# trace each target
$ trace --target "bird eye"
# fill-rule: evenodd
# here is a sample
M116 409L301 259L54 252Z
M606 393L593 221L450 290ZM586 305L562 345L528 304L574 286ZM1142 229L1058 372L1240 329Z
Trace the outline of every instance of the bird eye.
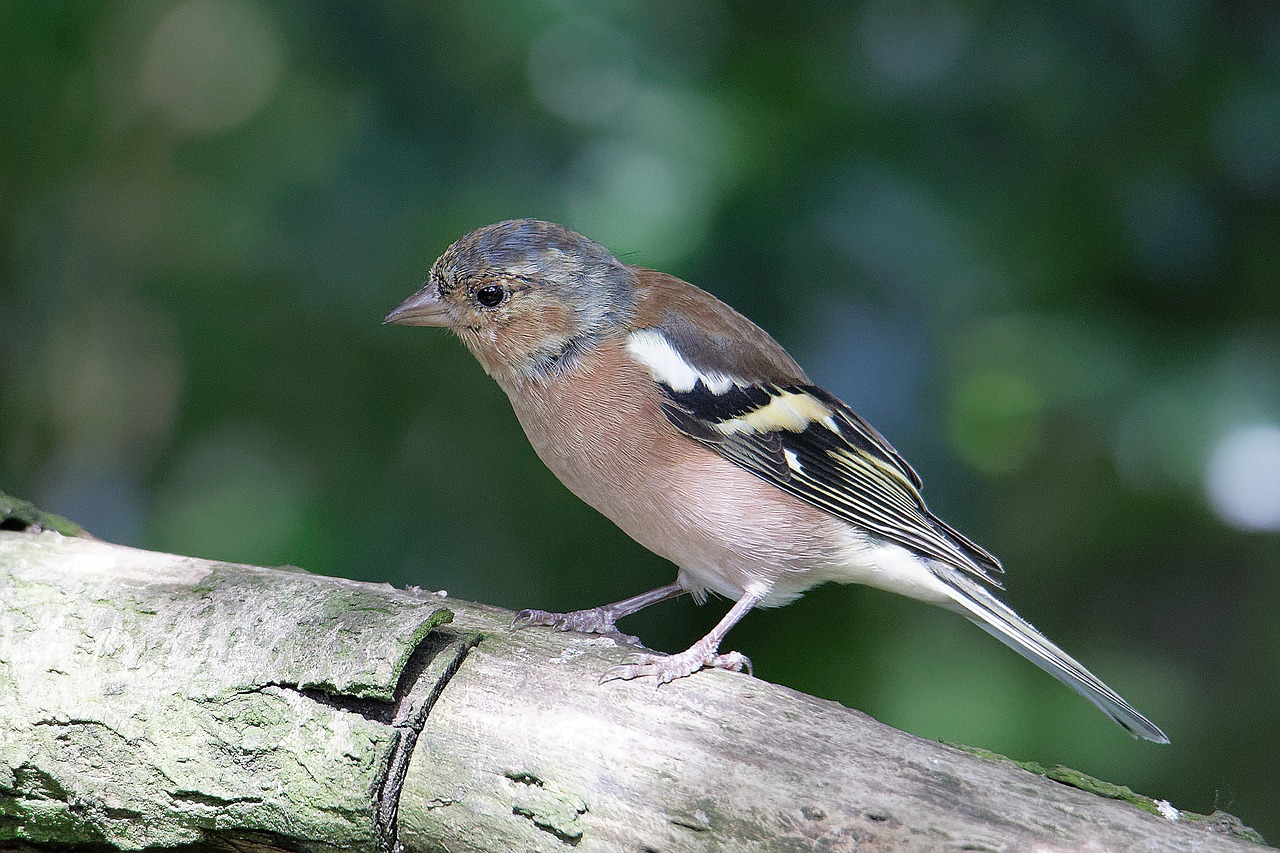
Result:
M504 286L493 284L483 286L476 291L476 299L482 305L489 308L493 308L501 304L507 295Z

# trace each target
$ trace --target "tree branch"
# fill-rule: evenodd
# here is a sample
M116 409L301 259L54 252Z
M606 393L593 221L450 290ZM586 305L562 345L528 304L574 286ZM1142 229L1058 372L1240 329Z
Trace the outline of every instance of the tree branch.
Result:
M646 682L597 684L597 674L626 655L612 640L533 629L511 632L511 613L414 590L148 552L60 535L0 531L0 841L37 851L70 845L124 850L196 844L239 849L465 851L940 850L1258 850L1234 819L1172 820L1142 810L1152 802L1108 799L1021 769L898 732L858 712L743 675L712 671L656 689Z

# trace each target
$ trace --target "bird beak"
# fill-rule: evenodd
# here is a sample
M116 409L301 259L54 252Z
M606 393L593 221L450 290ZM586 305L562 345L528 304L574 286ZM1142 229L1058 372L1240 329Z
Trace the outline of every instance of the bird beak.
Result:
M404 301L384 318L384 324L394 324L414 326L426 326L449 327L453 321L453 311L440 299L438 289L428 285Z

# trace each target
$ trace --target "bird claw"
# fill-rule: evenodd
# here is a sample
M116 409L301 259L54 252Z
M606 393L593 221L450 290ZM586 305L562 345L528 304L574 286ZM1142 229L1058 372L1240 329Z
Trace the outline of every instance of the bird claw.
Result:
M685 652L673 655L660 655L640 653L629 655L623 664L609 668L602 673L599 680L600 685L615 680L630 680L641 677L655 676L655 686L660 687L677 679L688 676L704 668L722 669L753 674L752 665L748 657L736 651L720 654L713 651L703 650L696 645Z
M623 644L643 647L638 637L622 633L615 627L615 615L606 606L566 613L555 613L533 609L525 609L518 612L513 620L511 628L516 629L533 626L546 626L560 630L603 635Z
M566 613L555 613L533 609L520 610L513 619L512 627L543 626L553 627L562 631L572 631L584 633L603 633L614 630L615 624L613 615L603 607Z

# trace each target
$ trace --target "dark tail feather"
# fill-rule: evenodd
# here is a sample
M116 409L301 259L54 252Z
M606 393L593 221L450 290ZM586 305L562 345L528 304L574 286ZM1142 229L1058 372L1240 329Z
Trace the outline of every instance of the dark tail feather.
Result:
M1159 743L1170 743L1162 730L1140 713L1113 690L978 584L956 571L951 570L938 576L954 590L957 610L990 634L1076 691L1136 737Z

